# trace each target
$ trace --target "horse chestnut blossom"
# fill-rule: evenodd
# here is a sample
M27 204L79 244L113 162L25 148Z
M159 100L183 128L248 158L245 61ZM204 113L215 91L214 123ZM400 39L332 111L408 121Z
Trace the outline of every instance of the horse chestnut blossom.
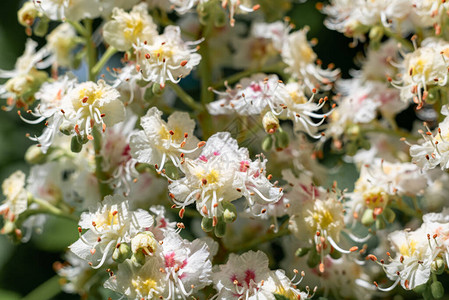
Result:
M20 214L27 210L28 202L28 196L27 192L25 188L25 174L20 171L16 171L7 178L2 184L2 193L6 196L6 200L0 205L0 211L4 218L12 221Z
M392 81L392 84L401 90L401 99L404 101L411 99L421 107L427 98L430 88L436 86L442 87L446 85L448 81L449 53L449 43L445 41L430 38L423 41L420 47L414 51L405 55L403 60L400 64L401 73L398 79Z
M164 88L166 80L174 83L178 83L182 77L188 76L194 67L198 65L201 59L201 55L196 53L196 49L192 49L191 46L195 45L195 42L184 42L181 37L181 29L176 26L167 26L164 30L163 34L154 37L153 41L140 41L133 45L136 56L136 68L140 73L143 80L158 84Z
M447 107L445 104L440 111L442 115L446 116L444 120L439 125L435 133L432 133L428 127L426 132L420 131L423 138L423 140L420 144L410 145L410 154L412 158L412 162L416 164L421 168L425 170L432 169L439 165L442 170L449 169L449 117L448 119L449 112Z
M271 271L268 267L269 262L267 257L262 251L249 251L241 255L231 254L226 264L219 265L213 275L214 286L218 290L217 299L277 299L276 295L280 296L287 299L308 299L309 295L296 289L296 283L292 283L286 276L282 270Z
M134 43L138 43L140 41L145 41L149 43L158 35L157 28L148 12L147 5L144 3L134 6L132 10L128 13L119 8L114 8L112 16L112 20L108 21L104 26L103 30L104 38L106 42L120 51L126 51L130 49Z
M186 177L170 182L169 189L171 198L176 205L183 208L195 202L197 209L204 218L211 219L214 227L218 224L219 218L221 219L229 203L244 196L250 205L255 202L270 203L278 201L282 195L282 188L272 188L273 186L265 177L265 169L254 163L250 160L248 150L244 148L239 148L237 141L226 132L219 132L209 138L200 155L195 159L186 158L182 168Z
M102 130L124 120L125 116L125 109L123 104L120 100L120 95L117 90L106 84L103 80L99 80L98 83L90 82L81 83L77 85L67 93L67 96L63 98L63 102L61 105L65 120L68 122L69 132L78 135L85 136L89 139L93 139L92 132L95 125L99 126Z
M144 231L153 225L154 219L149 213L143 210L131 211L128 210L128 202L120 195L108 196L104 199L103 204L98 204L96 209L82 214L79 224L80 238L69 247L72 252L89 263L93 268L98 269L110 258L115 248L119 248L122 243L130 243L133 236L140 232ZM81 235L81 229L88 229L85 233Z
M251 115L267 116L267 114L272 114L276 118L293 120L296 132L304 131L314 138L319 138L322 136L316 133L320 125L322 125L326 117L332 113L332 111L324 114L318 113L326 104L326 100L320 99L318 104L313 102L314 97L306 98L304 91L304 86L293 82L286 85L281 81L277 75L254 74L251 78L243 78L232 90L229 86L225 92L214 91L221 98L207 105L209 112L214 115L228 114L230 115L234 114L246 116ZM317 123L312 122L312 118L322 119ZM268 129L267 133L274 133L277 128L273 128L273 130Z
M130 141L131 155L139 162L155 165L159 173L163 169L167 161L171 161L175 167L182 167L181 163L185 156L189 156L205 143L200 143L193 133L195 126L195 122L189 117L187 113L176 112L169 116L167 123L161 119L162 113L155 106L147 111L146 115L140 119L143 130L135 133L131 135Z
M331 83L335 81L340 71L338 70L331 70L329 67L323 70L320 66L316 64L317 57L306 37L309 28L305 28L301 30L292 32L287 36L283 45L281 53L282 61L287 65L286 72L292 75L292 77L303 82L307 88L311 91L318 87L327 90L331 88Z

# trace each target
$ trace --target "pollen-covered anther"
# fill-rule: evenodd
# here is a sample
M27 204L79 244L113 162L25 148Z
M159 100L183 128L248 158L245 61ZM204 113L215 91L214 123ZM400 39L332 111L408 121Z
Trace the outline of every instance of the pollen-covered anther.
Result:
M359 248L356 246L354 246L349 249L350 252L354 252L358 250Z
M185 209L183 208L181 208L179 212L179 217L182 219L184 217Z

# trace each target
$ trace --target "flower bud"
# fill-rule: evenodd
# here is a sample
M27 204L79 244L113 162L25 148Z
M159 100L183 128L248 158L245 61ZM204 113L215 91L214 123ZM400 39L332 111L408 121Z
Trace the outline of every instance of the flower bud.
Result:
M211 218L203 217L202 219L201 226L204 232L209 232L213 230L213 219Z
M267 132L269 134L274 134L279 127L279 119L270 111L268 111L264 116L262 122L265 132Z
M25 27L29 27L33 25L37 16L38 16L38 11L35 6L31 1L28 1L20 8L17 14L18 18L18 21L21 25Z
M139 252L143 252L146 255L152 255L156 249L158 245L158 243L156 239L155 238L153 233L149 231L145 231L145 232L138 233L131 241L131 248L133 253Z
M414 288L413 289L414 292L419 294L423 294L426 290L427 286L427 283L419 285Z
M66 135L70 136L74 128L74 125L70 122L66 120L64 120L60 126L59 128L60 132Z
M146 260L145 258L145 254L143 252L139 251L140 252L133 253L131 257L131 261L136 264L139 265L144 265Z
M43 37L47 34L49 26L50 19L44 16L42 16L36 23L36 24L34 27L34 34L39 37Z
M232 203L224 201L222 204L224 210L223 214L223 218L225 223L231 223L235 221L237 217L237 212L235 207Z
M123 262L127 259L131 257L132 253L131 248L127 243L122 243L118 246L120 247L116 247L112 255L112 259L118 263L122 263Z
M445 264L444 259L443 259L440 257L436 257L434 261L431 264L431 269L432 273L435 273L436 275L440 275L444 272L445 268Z
M317 252L313 247L309 253L307 260L307 264L310 268L314 268L320 263L321 259L320 255Z
M219 238L223 237L225 235L226 231L226 224L223 219L223 217L219 217L218 220L218 221L214 229L215 236Z
M395 219L396 215L394 211L388 207L387 206L384 210L382 215L383 215L388 223L393 223Z
M164 90L164 89L160 84L156 83L155 82L152 86L152 93L156 96L161 96L163 94Z
M30 164L41 164L45 162L46 160L46 155L42 152L41 148L36 145L31 145L27 150L25 154L25 160Z
M83 146L83 142L81 137L77 135L76 135L72 137L71 142L71 151L75 153L77 153L81 152Z
M268 152L272 149L273 145L273 139L271 135L266 135L262 141L262 150L266 152Z
M363 214L362 217L361 222L364 226L368 227L372 225L374 222L375 221L373 217L373 210L369 209L366 209Z
M369 32L369 37L372 42L379 42L382 38L384 34L384 30L382 26L373 26Z
M275 146L276 150L282 150L287 147L288 147L289 143L289 137L287 132L283 131L281 127L279 127L279 129L275 134L276 139L275 142Z
M443 297L444 295L444 288L441 282L437 281L434 281L431 285L431 291L432 295L435 299L439 299Z

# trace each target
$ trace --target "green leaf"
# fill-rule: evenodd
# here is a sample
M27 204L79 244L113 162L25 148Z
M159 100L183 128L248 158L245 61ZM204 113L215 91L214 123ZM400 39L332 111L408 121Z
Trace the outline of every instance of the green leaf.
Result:
M278 294L273 294L276 300L289 300L288 298L282 295Z

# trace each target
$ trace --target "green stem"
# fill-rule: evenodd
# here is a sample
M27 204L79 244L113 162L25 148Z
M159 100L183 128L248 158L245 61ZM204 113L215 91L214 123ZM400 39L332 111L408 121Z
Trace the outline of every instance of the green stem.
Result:
M232 84L237 82L241 79L252 75L253 74L262 72L263 73L278 72L282 72L282 71L285 67L285 63L281 62L278 62L278 63L271 65L259 68L247 70L234 74L224 79L218 83L211 85L215 89L223 88L225 85L225 83Z
M93 28L92 26L93 20L89 19L85 19L84 22L87 33L85 37L86 39L87 54L88 74L88 79L91 81L95 81L96 77L95 73L93 71L94 67L96 64L96 48L92 40L92 32Z
M47 300L51 299L62 291L61 286L59 282L60 277L57 274L46 281L31 292L23 298L21 299L24 300Z
M68 20L65 21L70 24L82 37L87 38L88 36L87 30L86 29L81 23Z
M98 62L95 65L92 69L93 76L97 77L99 73L102 69L104 66L114 54L118 52L114 47L110 46L109 47Z
M234 252L245 251L252 249L258 245L268 242L279 237L281 237L289 234L290 232L288 228L289 227L281 226L281 228L276 232L269 233L259 237L246 243L233 247L228 248L230 252Z
M203 111L204 109L202 105L198 103L188 94L177 84L173 83L170 81L168 81L167 84L177 95L181 101L194 110L194 111L199 112Z
M102 168L103 162L103 158L101 154L102 144L102 135L98 127L95 125L92 131L94 148L95 154L95 163L96 167L95 171L96 177L98 181L99 190L102 200L106 196L112 194L112 191L108 184L104 182L108 179L107 173L106 175Z
M52 205L51 203L42 199L36 198L31 198L31 202L33 202L37 204L42 208L33 212L36 213L39 211L39 213L46 213L76 221L80 220L77 216L70 214L69 214L65 212L61 209Z

